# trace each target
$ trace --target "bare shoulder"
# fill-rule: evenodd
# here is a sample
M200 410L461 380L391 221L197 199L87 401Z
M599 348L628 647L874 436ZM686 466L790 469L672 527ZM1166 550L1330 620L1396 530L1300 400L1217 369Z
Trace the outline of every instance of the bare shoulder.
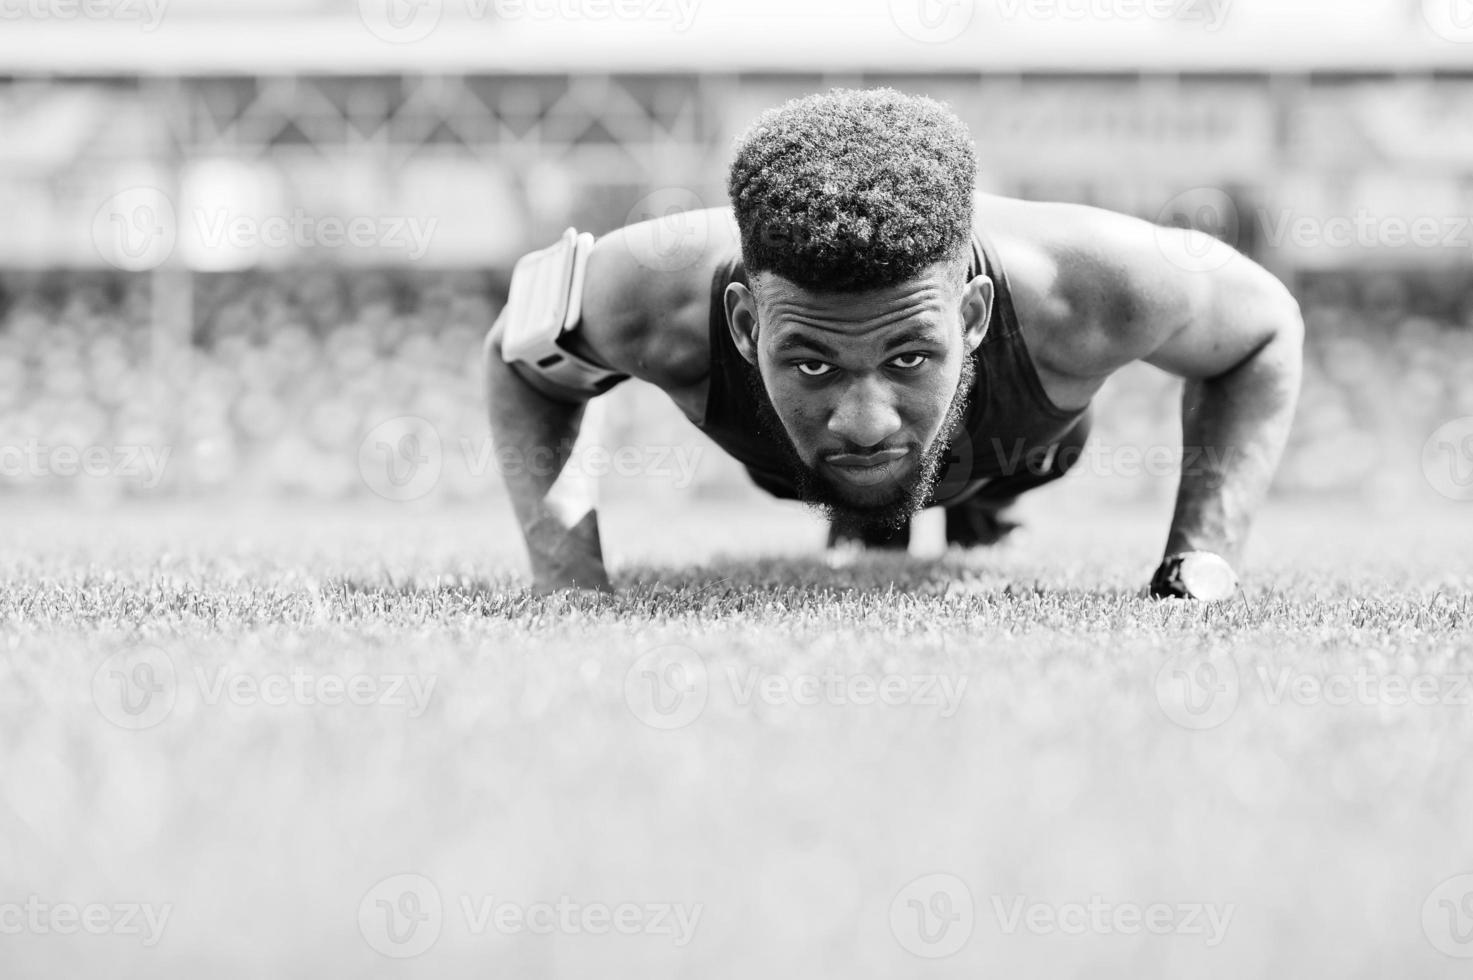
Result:
M1123 365L1148 356L1166 338L1213 312L1222 297L1232 295L1243 301L1285 295L1284 288L1270 273L1233 249L1201 233L1158 226L1131 216L1085 205L1023 201L979 195L977 210L978 226L997 240L1024 331L1035 359L1051 370L1081 378L1103 377Z
M617 370L671 391L700 383L709 372L709 317L711 281L716 271L739 253L739 238L728 207L672 215L619 229L598 239L589 258L583 301L583 318L578 334L580 346Z

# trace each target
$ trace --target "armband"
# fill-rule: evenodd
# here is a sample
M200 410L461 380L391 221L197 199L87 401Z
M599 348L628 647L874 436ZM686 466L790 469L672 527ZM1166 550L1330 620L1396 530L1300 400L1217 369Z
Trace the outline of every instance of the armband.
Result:
M602 393L628 377L567 350L559 340L576 329L582 316L581 302L587 261L594 242L593 236L569 227L555 245L525 255L514 266L504 318L501 351L503 360L535 375L558 388L590 397Z

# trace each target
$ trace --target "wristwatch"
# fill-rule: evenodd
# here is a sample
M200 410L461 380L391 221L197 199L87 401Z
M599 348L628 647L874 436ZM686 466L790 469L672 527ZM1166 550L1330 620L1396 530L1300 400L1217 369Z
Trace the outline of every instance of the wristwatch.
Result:
M1229 598L1235 593L1238 583L1236 575L1226 561L1214 553L1202 551L1193 551L1169 555L1159 566L1151 582L1151 596L1158 598L1193 598L1206 601L1221 601Z

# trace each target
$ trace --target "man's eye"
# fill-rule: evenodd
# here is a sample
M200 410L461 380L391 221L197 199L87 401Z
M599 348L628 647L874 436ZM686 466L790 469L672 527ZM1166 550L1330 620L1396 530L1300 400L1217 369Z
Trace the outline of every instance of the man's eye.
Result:
M919 367L928 360L928 355L921 353L913 353L898 356L891 361L894 365L903 369L914 369Z
M820 377L825 375L832 370L832 366L820 361L803 361L797 363L797 367L800 372L806 376L811 377Z

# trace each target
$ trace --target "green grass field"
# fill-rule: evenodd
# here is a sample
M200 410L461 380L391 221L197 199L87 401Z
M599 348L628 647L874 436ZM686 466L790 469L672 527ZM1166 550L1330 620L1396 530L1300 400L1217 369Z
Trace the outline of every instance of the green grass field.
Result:
M388 506L83 510L45 503L7 507L0 553L0 974L5 977L494 978L577 977L1456 977L1470 970L1473 880L1444 881L1473 871L1473 690L1473 510L1418 504L1388 514L1279 503L1260 520L1241 598L1213 608L1141 597L1165 532L1164 515L1043 502L1025 540L991 553L824 564L821 527L800 509L770 503L608 507L603 518L619 596L533 598L524 589L520 549L503 507L457 511Z

